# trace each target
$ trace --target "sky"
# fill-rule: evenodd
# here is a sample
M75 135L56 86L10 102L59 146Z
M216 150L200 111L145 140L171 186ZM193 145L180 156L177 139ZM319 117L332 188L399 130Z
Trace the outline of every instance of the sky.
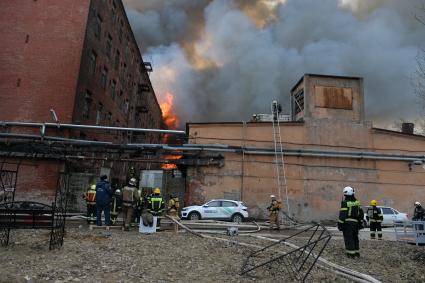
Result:
M422 117L421 109L414 91L416 60L425 38L425 27L415 19L424 0L205 0L123 0L127 13L144 60L153 63L151 78L155 91L160 101L164 101L168 95L173 95L173 106L179 117L180 126L187 122L226 121L246 121L255 113L268 113L272 99L278 99L285 111L289 113L289 91L304 73L317 73L333 75L364 77L366 113L367 119L374 121L374 125L385 125L401 119L408 121Z

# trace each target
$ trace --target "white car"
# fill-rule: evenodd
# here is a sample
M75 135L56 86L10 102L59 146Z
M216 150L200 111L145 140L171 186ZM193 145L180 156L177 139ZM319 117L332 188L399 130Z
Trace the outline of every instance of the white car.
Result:
M195 206L184 207L181 212L181 218L184 219L196 220L203 219L211 219L230 220L234 222L243 222L249 215L246 207L243 202L239 201L230 200L222 199L214 199L200 206L195 205Z
M409 221L408 215L406 213L402 213L395 209L390 207L378 206L377 207L381 209L383 215L383 219L382 226L393 226L395 222L396 223L402 223L408 221ZM363 207L364 213L364 222L365 226L369 226L369 222L366 216L367 216L367 212L368 208L372 208L369 206L365 206L367 207Z

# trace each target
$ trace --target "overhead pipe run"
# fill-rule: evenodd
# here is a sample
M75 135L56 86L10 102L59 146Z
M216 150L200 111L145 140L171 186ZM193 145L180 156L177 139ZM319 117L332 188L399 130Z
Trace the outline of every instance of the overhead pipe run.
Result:
M185 144L176 146L172 145L164 144L115 144L111 142L86 140L28 134L0 133L0 137L6 138L27 139L46 141L58 141L72 145L84 145L110 147L117 147L131 149L145 149L171 151L192 152L208 152L231 153L254 155L275 155L273 148L264 148L246 147L223 145L201 144ZM299 148L283 149L282 155L287 156L312 157L343 158L362 160L378 160L401 161L411 162L416 165L420 165L425 163L425 155L410 155L387 153L381 153L365 151L343 151L331 150L311 149ZM44 124L38 123L21 123L27 126L28 124L40 126ZM131 128L103 127L109 129L133 129ZM57 124L47 123L46 126L57 126ZM138 129L142 131L151 129ZM173 131L179 133L184 131ZM166 130L156 130L159 131L168 131ZM88 126L92 128L97 126Z
M157 133L179 135L186 135L186 131L176 130L150 129L142 128L135 128L119 127L105 126L89 125L71 124L49 123L43 123L21 122L10 122L0 121L0 126L7 127L7 126L11 127L15 126L22 127L39 127L43 137L44 136L45 128L48 127L62 128L75 129L80 129L103 130L112 131L137 132L144 132Z

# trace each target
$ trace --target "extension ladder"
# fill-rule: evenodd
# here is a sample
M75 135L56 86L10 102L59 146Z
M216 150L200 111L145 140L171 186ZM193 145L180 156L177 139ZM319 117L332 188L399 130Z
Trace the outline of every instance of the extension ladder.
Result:
M291 220L290 216L290 209L287 188L287 184L283 154L283 150L281 134L279 116L280 111L281 113L281 106L275 99L271 105L272 119L273 137L275 157L275 173L277 189L278 199L282 202L282 192L284 189L287 214L283 213Z

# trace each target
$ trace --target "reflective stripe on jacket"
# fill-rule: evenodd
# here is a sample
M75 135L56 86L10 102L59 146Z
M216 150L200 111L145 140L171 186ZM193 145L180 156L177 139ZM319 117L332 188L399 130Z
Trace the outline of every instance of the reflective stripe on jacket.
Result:
M364 216L364 214L359 201L358 201L354 199L352 200L345 200L341 202L341 205L338 222L343 223L349 222L354 223L358 223L362 221Z
M383 220L383 215L381 209L375 206L370 207L372 208L368 208L367 213L367 214L369 218L369 222L382 222Z

